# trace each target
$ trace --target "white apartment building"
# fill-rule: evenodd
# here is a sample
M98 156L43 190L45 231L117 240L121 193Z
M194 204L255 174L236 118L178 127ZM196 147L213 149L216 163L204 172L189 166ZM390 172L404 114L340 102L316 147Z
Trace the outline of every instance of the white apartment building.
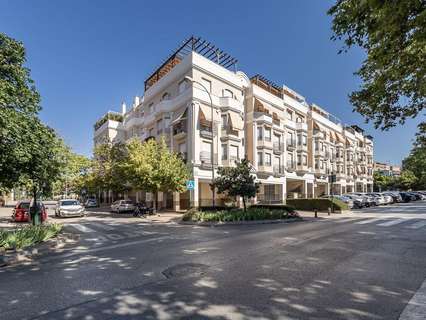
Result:
M160 194L158 200L166 207L172 209L184 209L189 207L208 206L212 205L212 192L209 185L212 179L212 168L234 165L234 161L245 157L250 160L258 180L261 184L254 202L283 203L288 197L315 197L332 193L337 194L357 191L361 192L372 191L373 145L372 137L364 135L363 130L356 126L346 126L319 106L308 103L304 97L285 86L279 86L259 75L249 78L245 73L236 70L237 60L200 38L191 37L145 80L144 97L136 97L129 111L123 104L121 114L108 112L95 125L94 143L126 141L135 136L141 139L164 137L170 149L181 154L191 170L195 183L195 189L181 194L176 193ZM153 199L142 190L135 190L129 196L137 201ZM224 196L216 194L216 204L220 205L225 201ZM190 77L193 81L188 81L185 77Z

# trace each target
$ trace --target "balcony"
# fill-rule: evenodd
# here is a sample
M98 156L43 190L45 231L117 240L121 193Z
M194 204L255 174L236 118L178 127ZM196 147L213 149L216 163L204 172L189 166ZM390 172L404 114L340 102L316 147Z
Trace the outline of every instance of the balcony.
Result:
M234 162L235 164L235 162L240 160L238 156L232 155L230 155L229 158L229 162L233 164Z
M318 157L325 157L325 153L327 153L323 150L315 150L315 155L313 156Z
M179 123L173 127L173 134L174 138L178 139L186 137L187 131L186 125L182 124L183 123Z
M273 146L271 140L271 138L263 138L265 139L257 140L257 146L260 147L272 148Z
M273 145L273 149L274 153L281 154L283 151L284 153L284 143L280 142L274 142Z
M274 175L279 176L281 176L285 174L285 167L281 165L274 165L273 167L273 171Z
M298 144L297 147L297 151L303 151L307 152L307 148L308 150L306 143L305 145L303 144Z
M296 123L296 130L299 131L308 131L308 127L306 123Z
M305 173L309 171L309 169L306 163L305 165L303 164L297 164L296 169L296 171L303 173Z
M294 172L296 168L293 162L287 162L286 171L290 172Z
M264 122L270 124L272 124L272 117L269 113L257 111L255 111L253 115L255 120L259 122Z
M270 162L269 164L263 163L259 163L257 167L257 171L260 172L265 172L269 173L272 172L272 168Z
M211 126L207 126L201 125L200 128L200 136L204 137L205 138L212 139L213 137L212 128Z

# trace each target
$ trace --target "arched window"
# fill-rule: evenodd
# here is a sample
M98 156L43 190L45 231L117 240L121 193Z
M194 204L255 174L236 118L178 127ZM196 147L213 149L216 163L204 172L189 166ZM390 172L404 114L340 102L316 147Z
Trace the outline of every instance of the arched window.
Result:
M233 96L234 96L232 91L228 89L224 89L223 92L223 97L228 97L233 98Z
M166 92L162 95L161 100L169 100L170 98L170 94L167 92Z

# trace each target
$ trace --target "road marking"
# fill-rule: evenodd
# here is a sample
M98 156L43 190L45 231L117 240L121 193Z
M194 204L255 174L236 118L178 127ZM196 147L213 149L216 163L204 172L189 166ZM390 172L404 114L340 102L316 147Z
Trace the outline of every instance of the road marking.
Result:
M79 231L83 232L84 233L89 233L94 232L96 231L92 229L80 224L70 224L71 227L73 227Z
M406 219L403 218L399 219L393 220L379 224L377 225L380 226L386 227L391 226L402 223L408 220Z
M426 302L425 304L426 296L426 279L421 286L413 296L404 309L399 318L399 320L422 320L426 318Z
M422 220L424 221L420 221L408 226L405 227L407 228L414 229L418 229L424 226L426 226L426 220Z
M376 222L380 220L382 220L385 218L372 218L370 219L369 219L357 222L354 224L367 224Z
M102 223L97 222L89 224L92 225L101 229L108 231L113 231L115 228L109 225Z

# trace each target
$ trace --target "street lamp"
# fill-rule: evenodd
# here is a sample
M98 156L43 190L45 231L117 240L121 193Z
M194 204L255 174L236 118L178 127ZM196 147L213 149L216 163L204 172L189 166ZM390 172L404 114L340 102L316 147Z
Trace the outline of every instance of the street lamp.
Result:
M212 183L212 205L214 209L215 207L215 196L214 175L214 109L211 95L209 90L201 83L195 80L191 77L189 76L185 76L183 80L200 85L208 95L210 100L211 113L212 131L212 136L211 153Z

